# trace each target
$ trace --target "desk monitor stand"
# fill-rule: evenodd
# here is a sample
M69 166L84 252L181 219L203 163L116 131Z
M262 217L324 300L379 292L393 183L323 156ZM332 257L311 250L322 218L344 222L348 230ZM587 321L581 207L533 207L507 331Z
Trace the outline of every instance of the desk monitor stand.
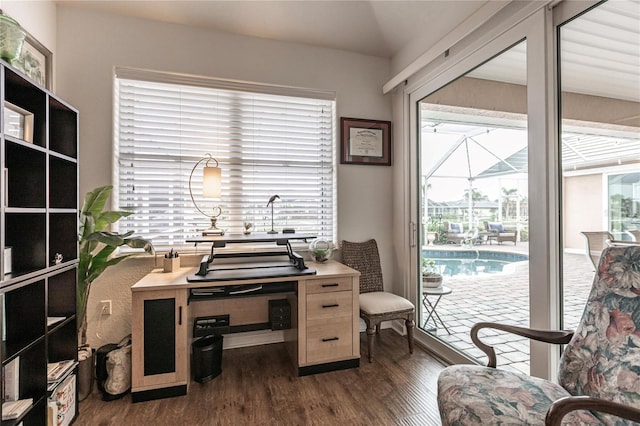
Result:
M199 269L196 275L201 276L206 276L209 271L209 265L214 259L227 258L253 257L276 256L287 255L290 261L298 270L303 271L307 269L303 257L293 251L290 242L292 240L301 240L307 242L307 240L316 238L316 235L288 233L286 234L244 234L217 236L212 236L189 239L187 242L200 243L212 243L210 254L202 259ZM286 250L262 252L230 253L213 253L216 247L221 248L225 247L227 243L258 243L261 242L275 242L277 246L284 246Z

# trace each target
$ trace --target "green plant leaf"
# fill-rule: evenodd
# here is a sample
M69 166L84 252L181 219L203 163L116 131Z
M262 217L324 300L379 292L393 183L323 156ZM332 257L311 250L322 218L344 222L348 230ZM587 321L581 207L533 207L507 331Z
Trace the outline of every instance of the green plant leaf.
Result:
M110 185L99 187L91 191L86 194L85 200L81 212L86 215L90 215L95 217L99 216L106 205L108 199L112 191L113 187L114 186Z
M130 257L137 255L139 253L131 253L120 256L114 256L118 247L125 246L136 248L143 248L146 252L153 253L153 247L150 241L137 237L132 237L134 232L130 231L123 234L107 231L108 227L122 218L134 214L129 211L103 211L113 188L110 184L93 190L87 193L82 209L79 215L79 241L78 279L76 290L77 313L79 337L79 344L86 344L86 315L87 303L92 283L97 278L109 267L117 264Z

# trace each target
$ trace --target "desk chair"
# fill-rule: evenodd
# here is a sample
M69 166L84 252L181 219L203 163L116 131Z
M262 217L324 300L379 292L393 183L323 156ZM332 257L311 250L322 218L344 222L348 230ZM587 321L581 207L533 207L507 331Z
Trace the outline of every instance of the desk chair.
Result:
M415 324L414 320L415 308L411 302L400 296L384 291L381 266L376 240L372 239L362 243L342 241L342 263L360 272L360 293L359 297L360 311L360 316L366 324L368 359L372 363L374 337L380 333L380 322L398 319L404 319L407 331L407 336L410 353L413 353L413 333Z
M640 353L638 349L640 338L640 246L608 247L603 251L582 318L575 332L538 330L495 323L478 323L471 329L471 340L488 356L489 362L486 367L477 365L453 365L442 371L438 380L438 403L443 426L490 425L637 425L640 420ZM566 344L560 363L557 383L496 368L496 354L493 347L478 339L478 331L484 328L493 328L547 343Z

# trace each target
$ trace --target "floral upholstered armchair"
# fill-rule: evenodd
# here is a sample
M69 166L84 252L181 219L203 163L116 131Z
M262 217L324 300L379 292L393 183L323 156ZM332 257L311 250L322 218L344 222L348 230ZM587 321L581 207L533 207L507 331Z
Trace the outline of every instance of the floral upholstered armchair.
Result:
M631 425L640 423L640 246L608 247L603 251L584 313L576 331L544 331L490 323L478 323L471 329L472 341L490 357L488 366L455 365L447 368L440 374L438 381L438 403L443 425ZM496 369L496 357L494 349L478 340L478 331L483 328L492 328L507 331L539 341L567 345L561 359L558 384L521 374Z

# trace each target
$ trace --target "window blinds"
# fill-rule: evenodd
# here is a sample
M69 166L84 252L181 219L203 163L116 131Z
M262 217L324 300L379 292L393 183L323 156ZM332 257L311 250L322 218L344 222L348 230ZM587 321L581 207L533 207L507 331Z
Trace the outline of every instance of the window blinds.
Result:
M244 221L253 223L252 232L265 232L271 229L271 207L267 207L268 198L277 193L280 198L274 202L274 226L279 232L285 227L333 241L336 236L336 201L334 151L335 100L283 95L282 86L273 90L279 94L266 93L265 86L260 86L258 91L251 91L251 84L235 83L234 90L226 89L223 81L215 88L215 80L207 79L205 84L163 83L156 72L146 81L135 73L135 78L122 78L123 73L116 73L114 191L116 208L133 210L134 214L118 222L120 232L135 231L136 235L151 239L156 247L179 246L189 237L199 236L201 231L210 225L209 220L196 210L189 193L189 176L196 163L208 153L219 162L222 172L222 195L220 200L202 198L202 167L193 172L192 190L195 201L202 210L213 213L215 206L222 209L217 226L233 234L242 232Z

